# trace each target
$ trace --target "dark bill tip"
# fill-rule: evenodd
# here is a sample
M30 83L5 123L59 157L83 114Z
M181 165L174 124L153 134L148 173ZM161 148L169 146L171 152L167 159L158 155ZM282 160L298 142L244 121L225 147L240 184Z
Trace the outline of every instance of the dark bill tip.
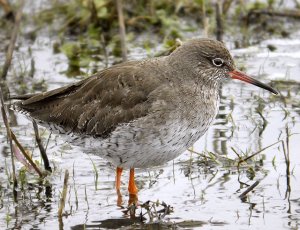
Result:
M249 76L245 74L244 73L237 70L234 70L230 72L229 73L232 79L237 79L254 85L269 91L276 95L279 94L278 91L271 87Z

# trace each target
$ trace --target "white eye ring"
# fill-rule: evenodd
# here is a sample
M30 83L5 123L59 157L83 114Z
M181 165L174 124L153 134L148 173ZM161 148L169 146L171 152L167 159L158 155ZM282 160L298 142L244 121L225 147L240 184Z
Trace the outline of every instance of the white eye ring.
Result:
M220 58L216 58L212 60L212 62L215 66L219 67L223 66L224 62L224 60Z

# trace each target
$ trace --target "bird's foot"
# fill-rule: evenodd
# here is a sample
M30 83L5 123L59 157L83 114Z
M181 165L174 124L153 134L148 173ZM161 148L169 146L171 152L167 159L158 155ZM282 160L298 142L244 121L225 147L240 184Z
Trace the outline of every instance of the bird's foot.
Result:
M135 219L136 217L136 211L139 205L138 200L138 196L135 194L129 194L128 206L128 210L129 212L130 218Z

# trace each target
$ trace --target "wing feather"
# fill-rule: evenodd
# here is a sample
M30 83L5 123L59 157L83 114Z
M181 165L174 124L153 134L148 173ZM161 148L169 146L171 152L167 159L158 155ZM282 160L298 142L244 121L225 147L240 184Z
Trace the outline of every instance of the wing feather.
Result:
M54 124L60 126L67 132L71 131L80 134L91 135L105 138L120 124L129 122L147 115L150 106L148 98L150 93L154 90L159 83L158 79L154 79L146 75L142 68L137 65L120 65L113 68L109 68L89 78L76 83L47 92L35 95L26 100L16 103L16 107L25 112L42 123Z

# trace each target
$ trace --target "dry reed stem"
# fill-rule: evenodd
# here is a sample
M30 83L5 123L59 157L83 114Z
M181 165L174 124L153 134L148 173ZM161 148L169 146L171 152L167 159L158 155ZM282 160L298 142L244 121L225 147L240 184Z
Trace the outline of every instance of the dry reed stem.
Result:
M0 91L1 109L2 117L6 128L7 134L7 136L9 141L11 152L12 172L13 170L13 189L15 192L15 190L18 185L15 170L14 156L13 152L12 139L11 131L8 119L5 108L4 100L2 90L0 86Z
M239 197L240 199L244 199L248 193L252 191L260 182L258 179L255 183L248 187L248 189L242 193Z
M14 49L18 34L19 30L19 27L21 20L23 12L24 0L20 0L20 5L15 18L15 22L12 33L8 49L6 55L6 59L3 68L2 72L1 77L0 79L5 80L7 75L8 70L10 66L13 54Z
M46 151L43 145L39 134L38 127L35 121L33 119L33 124L35 135L36 140L43 160L45 169L50 172L52 172L52 170L50 166L49 161L47 156Z
M62 194L60 201L60 207L59 205L58 215L60 219L62 216L63 211L65 206L66 199L67 189L68 184L69 174L68 170L65 170L64 181L63 189Z
M127 56L126 39L126 33L124 19L123 13L123 9L122 0L116 0L117 9L118 13L119 27L120 38L121 42L122 56L123 61L125 61L127 60Z

